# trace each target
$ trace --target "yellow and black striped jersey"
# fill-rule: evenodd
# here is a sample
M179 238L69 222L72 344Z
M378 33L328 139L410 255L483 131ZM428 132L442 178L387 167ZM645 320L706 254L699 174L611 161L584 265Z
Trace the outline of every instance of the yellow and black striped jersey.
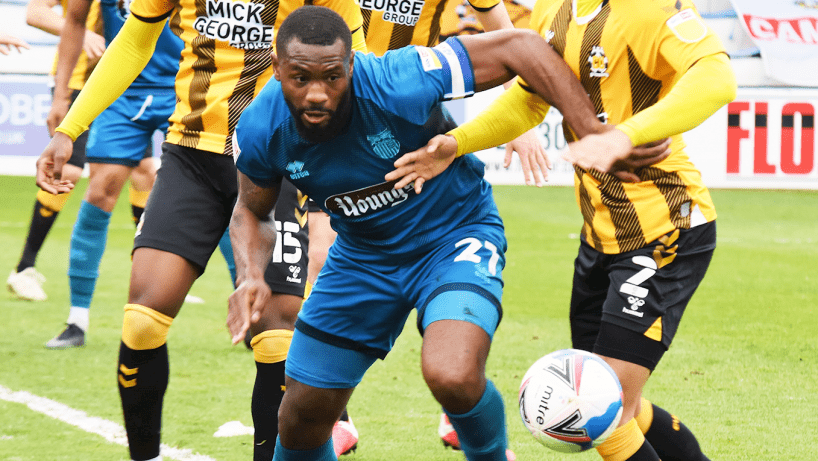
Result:
M400 48L410 45L416 45L430 47L437 45L441 30L441 20L447 8L448 0L400 0L396 2L392 0L359 0L363 19L364 32L366 39L367 49L379 56L383 55L386 51ZM491 9L503 0L475 0L468 2L474 7L482 9Z
M176 83L177 105L171 119L166 141L183 146L232 156L232 143L227 142L242 112L263 87L273 74L271 54L277 29L290 12L307 3L331 8L342 16L353 31L362 26L361 10L353 0L133 0L130 11L142 21L153 22L163 20L170 15L170 27L184 42Z
M81 90L96 65L96 61L91 61L83 50L69 80L68 87L73 90ZM86 22L86 29L90 30L100 35L103 35L103 26L100 11L100 4L99 0L94 0L90 7ZM67 11L67 6L68 0L61 0L61 4L64 18ZM56 75L58 56L55 57L51 72L52 76Z
M585 88L604 122L616 124L654 104L668 93L677 79L700 58L725 51L718 38L707 28L690 0L539 0L532 13L530 27L539 32L566 61ZM635 184L621 182L613 176L575 168L576 197L584 219L583 238L598 251L611 254L634 250L677 228L687 228L714 220L716 216L714 205L698 171L683 150L685 146L681 134L672 137L671 154L667 159L637 172L643 181ZM578 18L576 2L580 3L580 10L589 12ZM573 139L573 134L566 128L566 138Z

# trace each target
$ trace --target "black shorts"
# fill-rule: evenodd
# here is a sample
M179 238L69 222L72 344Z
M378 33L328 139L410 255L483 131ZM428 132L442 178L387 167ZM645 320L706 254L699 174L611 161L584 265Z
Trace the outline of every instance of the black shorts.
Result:
M307 197L303 194L285 178L282 183L277 202L273 211L277 235L272 259L265 272L265 280L274 293L280 293L303 297L306 283L308 263L308 226Z
M76 166L83 169L87 161L86 156L86 146L90 130L86 130L74 141L71 158L65 163ZM80 92L79 90L72 90L71 97L71 104L72 106ZM53 95L53 88L52 90L52 97Z
M149 247L179 255L194 264L201 274L229 223L237 195L237 175L233 157L180 146L175 144L163 143L162 163L137 231L134 248ZM308 234L306 208L306 198L292 184L284 180L274 212L277 237L272 259L265 273L265 280L275 293L283 293L303 297L307 270Z
M653 370L673 340L685 308L702 280L711 260L716 243L716 228L715 221L689 229L676 230L642 248L627 253L610 255L599 252L583 241L576 259L570 310L570 321L573 347L644 366Z
M187 259L203 273L209 259L228 225L237 196L237 175L233 157L181 146L165 142L162 147L163 151L155 183L138 226L133 248L147 247L169 252Z

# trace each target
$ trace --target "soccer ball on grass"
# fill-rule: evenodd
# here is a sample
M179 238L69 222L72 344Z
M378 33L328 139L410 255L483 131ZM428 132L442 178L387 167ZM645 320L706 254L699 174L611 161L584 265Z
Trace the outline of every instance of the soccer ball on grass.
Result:
M560 452L580 452L601 445L616 428L622 415L622 388L613 370L599 357L588 352L572 349L566 349L553 352L537 360L524 375L519 393L520 412L524 425L541 444Z

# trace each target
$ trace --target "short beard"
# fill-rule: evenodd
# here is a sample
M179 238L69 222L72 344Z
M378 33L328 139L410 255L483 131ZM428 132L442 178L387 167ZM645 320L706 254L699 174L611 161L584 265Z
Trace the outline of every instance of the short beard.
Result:
M329 141L338 135L343 131L347 124L351 110L351 88L344 93L336 111L328 111L329 121L325 127L312 127L305 125L302 119L303 113L312 109L297 109L289 100L285 100L293 118L297 131L302 138L312 143L320 143Z

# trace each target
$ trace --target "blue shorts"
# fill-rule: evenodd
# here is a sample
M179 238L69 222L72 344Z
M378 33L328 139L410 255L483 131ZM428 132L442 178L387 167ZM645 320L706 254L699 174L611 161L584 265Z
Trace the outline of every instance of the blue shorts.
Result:
M320 388L349 388L357 385L370 365L378 358L384 358L393 346L413 307L418 309L418 327L421 334L428 325L438 320L462 320L478 325L492 338L501 318L502 275L505 259L506 242L502 224L480 224L464 226L454 235L443 236L429 251L414 258L403 260L348 245L340 237L332 246L325 264L309 297L304 304L297 320L295 333L286 364L287 375L303 383Z
M123 94L110 106L96 118L91 128L86 148L87 162L95 163L119 164L134 167L138 165L142 159L152 154L151 142L154 131L167 131L168 119L174 111L176 100L175 92L166 90L157 91L153 93L142 91Z

